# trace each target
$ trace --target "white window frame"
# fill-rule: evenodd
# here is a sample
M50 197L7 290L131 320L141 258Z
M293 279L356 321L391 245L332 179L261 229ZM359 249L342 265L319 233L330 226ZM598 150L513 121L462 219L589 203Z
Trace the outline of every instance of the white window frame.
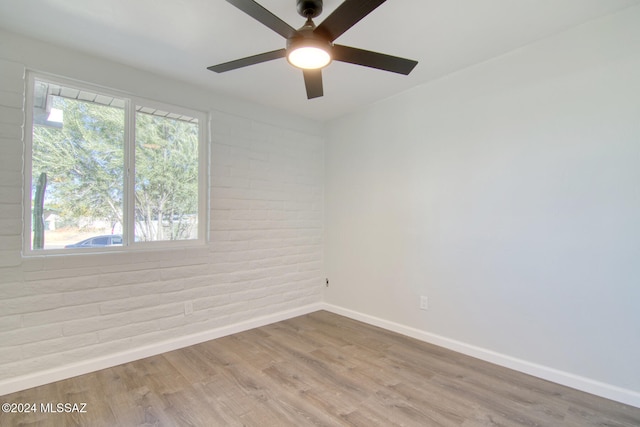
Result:
M24 147L23 190L23 256L72 255L82 253L97 253L181 248L203 246L208 242L208 167L208 141L210 133L210 114L160 101L151 100L117 90L34 71L27 71L25 98L25 129L23 133ZM36 80L87 91L96 94L125 100L124 158L123 207L123 245L97 248L32 249L31 235L32 225L32 168L34 89ZM135 224L135 141L136 105L191 117L198 120L198 239L134 242Z

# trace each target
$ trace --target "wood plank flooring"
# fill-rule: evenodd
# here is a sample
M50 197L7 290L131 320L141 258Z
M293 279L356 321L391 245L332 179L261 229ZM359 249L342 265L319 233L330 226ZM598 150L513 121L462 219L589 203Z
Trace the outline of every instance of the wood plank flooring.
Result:
M39 403L86 403L86 413L0 413L0 426L394 426L640 426L640 409L607 400L551 383L324 311L314 313L160 355L1 397L0 402Z

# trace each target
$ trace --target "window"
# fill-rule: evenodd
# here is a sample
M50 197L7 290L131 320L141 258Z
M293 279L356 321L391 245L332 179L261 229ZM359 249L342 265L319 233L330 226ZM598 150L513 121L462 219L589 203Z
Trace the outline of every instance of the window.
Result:
M25 233L25 246L31 254L45 251L64 252L88 248L110 248L164 246L205 241L205 186L206 168L205 119L202 113L147 101L105 90L58 79L51 79L33 74L29 76L28 111L28 134L25 174L31 191L25 191L25 203L32 208L25 222L31 231Z

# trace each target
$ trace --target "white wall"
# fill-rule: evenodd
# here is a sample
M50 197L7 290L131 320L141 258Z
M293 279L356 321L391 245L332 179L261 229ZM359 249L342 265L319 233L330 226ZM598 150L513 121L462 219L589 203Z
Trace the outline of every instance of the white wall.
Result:
M323 283L323 139L316 123L222 97L199 88L110 62L2 32L0 36L0 394L188 344L316 308L321 300ZM22 211L22 135L25 67L82 80L146 97L212 113L212 142L210 146L210 244L206 247L176 251L152 251L136 253L22 258L21 253ZM184 316L184 302L193 302L194 315Z
M640 30L640 8L636 7L525 47L498 58L461 71L330 123L326 154L326 267L331 286L325 290L325 302L348 312L379 323L403 327L497 361L513 361L513 366L538 368L549 377L586 385L640 406ZM419 311L419 295L429 296L429 310ZM420 66L429 66L427 57Z

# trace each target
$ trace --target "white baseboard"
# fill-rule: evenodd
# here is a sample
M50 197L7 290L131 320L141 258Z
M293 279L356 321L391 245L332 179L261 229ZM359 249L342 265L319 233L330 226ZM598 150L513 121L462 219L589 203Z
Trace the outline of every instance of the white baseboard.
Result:
M317 303L290 310L285 311L214 329L128 350L51 369L35 372L31 374L0 381L0 396L61 380L130 362L218 338L306 314L323 309L322 303Z
M333 305L324 303L322 307L324 310L388 330L395 332L492 363L582 391L605 398L640 408L640 393L601 382L513 357L451 339L376 317Z

